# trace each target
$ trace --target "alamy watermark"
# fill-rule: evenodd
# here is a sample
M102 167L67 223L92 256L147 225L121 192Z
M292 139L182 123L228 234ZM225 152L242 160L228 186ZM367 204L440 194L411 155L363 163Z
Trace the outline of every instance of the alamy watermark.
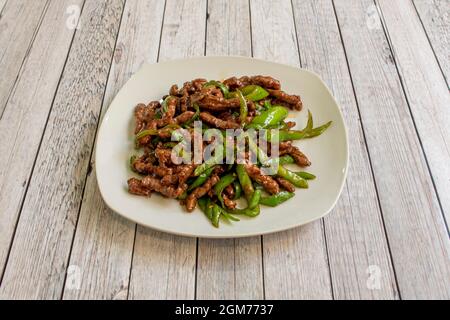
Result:
M81 9L79 5L71 5L66 8L66 15L68 15L67 19L66 20L66 27L70 30L80 29L81 27L80 19Z

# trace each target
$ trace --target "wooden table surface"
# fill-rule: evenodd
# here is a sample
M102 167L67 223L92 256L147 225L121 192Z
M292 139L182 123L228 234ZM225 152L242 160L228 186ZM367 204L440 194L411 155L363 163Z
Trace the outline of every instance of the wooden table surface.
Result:
M65 299L411 299L450 299L450 246L448 224L450 217L450 0L243 0L147 0L0 0L0 298ZM344 189L336 208L323 219L290 231L244 239L212 240L179 237L150 230L119 217L106 207L98 191L92 155L99 122L112 99L122 86L143 63L204 55L232 55L251 56L313 70L327 83L342 108L348 128L350 143L350 168Z

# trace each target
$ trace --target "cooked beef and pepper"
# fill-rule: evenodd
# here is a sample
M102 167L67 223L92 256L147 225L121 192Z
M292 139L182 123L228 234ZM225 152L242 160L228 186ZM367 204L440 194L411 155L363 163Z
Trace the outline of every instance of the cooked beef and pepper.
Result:
M279 81L269 76L254 76L232 77L223 81L209 81L205 79L197 79L187 82L180 88L175 83L160 101L153 101L148 104L138 104L135 109L135 143L140 155L133 155L130 160L131 169L140 177L128 179L128 189L131 194L148 197L155 191L166 197L176 199L191 213L198 205L215 227L219 227L219 220L239 221L238 216L256 217L260 212L260 205L274 207L293 197L296 188L308 188L308 180L316 179L313 174L303 171L293 171L285 168L285 164L295 164L302 168L310 166L312 162L292 141L311 138L321 135L330 125L331 121L314 129L312 115L308 111L308 122L303 130L294 130L295 122L287 121L289 110L301 111L303 105L300 96L284 92ZM245 199L246 206L238 208L241 198ZM251 133L258 135L259 139L253 139ZM213 149L212 146L219 146L224 148ZM208 149L214 150L207 156Z

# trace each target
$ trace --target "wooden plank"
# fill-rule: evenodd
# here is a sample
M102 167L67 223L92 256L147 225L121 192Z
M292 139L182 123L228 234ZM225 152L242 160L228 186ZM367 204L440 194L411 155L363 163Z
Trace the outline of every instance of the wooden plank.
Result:
M2 16L2 13L4 12L2 12L6 4L7 0L0 0L0 20Z
M250 237L252 238L215 240L209 239L199 239L198 249L197 276L197 299L263 299L264 295L263 288L261 237ZM208 2L207 38L206 45L206 55L240 55L251 56L250 14L248 1L231 2L224 0Z
M351 82L332 2L328 0L310 0L306 1L294 0L293 4L302 66L318 73L330 88L340 105L347 125L350 148L350 164L346 184L336 208L325 219L325 229L334 295L335 299L389 299L398 298L397 290L387 242L366 146ZM368 283L370 276L377 276L374 270L381 270L380 278Z
M447 82L447 86L449 86L450 80L450 2L447 0L413 0L414 4L427 35Z
M66 0L51 3L44 17L36 38L24 63L15 88L10 98L0 121L0 227L0 274L3 274L4 269L20 209L43 133L44 128L73 37L74 31L66 28L66 18L64 14L67 6L76 4L81 6L85 0Z
M5 6L1 12L0 27L0 74L2 75L0 78L0 117L2 114L6 103L17 78L23 62L28 53L32 42L47 7L47 0L37 0L35 1L21 0L9 1Z
M108 1L88 0L85 5L82 14L82 28L76 32L73 44L53 105L23 207L1 286L0 291L0 298L27 298L56 299L61 297L69 254L75 230L93 142L119 25L124 4L123 1Z
M130 285L130 298L135 299L194 299L195 293L196 255L197 243L196 239L176 236L158 232L138 226L136 236ZM159 60L166 60L204 54L206 10L206 0L177 1L173 0L167 0L162 33Z
M82 275L80 287L70 286L70 279L66 280L64 299L126 299L128 295L129 279L136 224L122 218L111 211L102 200L96 180L94 169L87 179L83 201L69 265L78 267L82 271ZM114 97L131 75L137 71L144 62L154 62L157 58L158 49L165 2L158 0L140 0L126 2L108 82L102 110L103 115ZM95 166L92 159L91 166Z
M368 19L378 18L372 1L347 1L338 0L334 2L341 31L370 154L386 229L398 282L401 297L406 299L423 298L450 298L450 266L448 262L450 255L450 243L438 202L404 94L385 34L381 26Z
M379 2L388 36L398 68L407 98L428 162L447 223L450 222L450 110L450 98L449 89L441 71L414 7L411 1L383 1ZM446 53L450 52L449 46Z
M332 298L331 286L323 228L323 224L321 220L296 229L263 237L263 257L264 263L265 297L269 299L328 299ZM251 13L253 48L254 57L262 58L292 65L299 66L299 57L291 1L272 2L259 0L251 0Z

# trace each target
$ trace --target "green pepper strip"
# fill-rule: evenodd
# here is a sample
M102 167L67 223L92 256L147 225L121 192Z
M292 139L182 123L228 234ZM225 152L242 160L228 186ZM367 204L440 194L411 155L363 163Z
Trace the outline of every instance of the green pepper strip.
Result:
M179 200L185 200L187 197L188 196L187 191L184 191L181 195L176 198Z
M198 176L200 175L207 170L208 170L214 167L218 162L216 158L211 158L209 161L205 162L198 166L196 168L194 171L194 176Z
M242 188L239 182L240 181L234 181L233 186L234 186L234 190L235 194L233 199L235 200L240 198L242 194Z
M251 139L248 139L249 149L253 151L252 152L256 153L258 159L262 165L266 167L270 165L269 157L267 155L264 151L260 149L256 143Z
M247 129L251 128L258 129L264 129L270 127L277 126L286 118L288 114L288 110L286 108L279 106L275 106L265 111L261 112L259 115L254 118L250 124L246 126Z
M229 95L229 90L227 86L221 82L220 81L212 80L204 84L204 87L213 86L218 87L222 92L225 98L227 99Z
M278 169L277 175L287 180L293 184L297 187L302 188L308 188L308 182L295 173L287 169L282 166L279 166Z
M264 103L264 108L267 110L273 107L272 106L272 105L270 100L265 100Z
M193 103L193 107L195 110L195 112L192 118L187 121L183 126L186 128L188 127L195 121L199 118L200 113L200 109L197 103Z
M293 197L295 194L290 192L284 191L282 191L277 194L270 196L266 197L262 197L259 202L261 204L266 206L275 207Z
M203 198L198 199L198 202L197 200L199 208L203 211L205 211L206 207L207 199L206 197L201 197Z
M306 138L311 138L316 137L320 135L324 132L331 126L332 122L333 121L329 121L329 122L323 125L312 130L307 134Z
M239 90L237 90L237 95L239 99L240 103L240 117L239 115L240 122L243 126L246 122L248 113L248 108L247 103L241 91Z
M259 203L261 198L261 190L255 190L255 191L252 196L248 204L248 208L250 209L254 209Z
M190 191L202 185L207 181L209 177L212 173L215 167L216 166L214 166L210 168L201 173L191 185L189 186L188 191Z
M134 163L137 157L136 155L132 155L130 158L129 165L130 165L130 169L134 172L137 172L134 166Z
M169 96L165 98L161 105L161 111L162 113L166 113L167 111L167 104L169 100L169 99L173 98L173 96Z
M235 217L229 213L224 209L219 207L220 210L223 218L228 221L228 222L233 221L237 222L241 220Z
M136 140L137 141L144 137L148 136L149 135L156 135L158 134L158 130L154 130L152 129L150 130L144 130L138 133L135 138Z
M246 99L253 101L257 101L261 100L265 98L269 95L269 92L260 86L256 85L248 85L241 89L242 90L242 94L246 97Z
M291 164L295 163L295 161L293 157L289 155L284 155L279 158L279 165Z
M233 172L222 177L219 181L214 187L214 191L222 205L223 207L224 205L224 201L222 195L223 190L229 185L233 183L235 181L236 177L236 176Z
M309 109L308 112L308 117L307 124L304 130L304 131L308 132L312 130L313 128L313 119L312 114Z
M169 148L173 148L179 143L177 142L167 142L163 144L164 147Z
M236 215L244 215L250 217L255 217L259 215L260 213L260 207L258 204L257 206L253 208L237 209L229 211L229 213Z
M211 221L214 227L218 228L219 226L219 220L222 212L220 208L220 207L215 204L212 207L212 216Z
M205 209L205 213L208 218L212 221L213 215L213 206L214 206L211 202L211 200L208 196L207 199Z
M240 183L244 192L247 201L250 201L251 197L253 196L254 190L252 182L250 178L247 173L243 164L237 164L236 169L236 170L238 177Z
M306 180L312 180L316 179L316 176L313 174L306 172L295 172L296 174Z
M312 115L310 111L308 111L308 119L306 127L302 130L279 130L279 142L286 141L303 139L316 137L320 135L328 129L332 123L331 121L317 128L313 128L313 120ZM267 136L267 141L270 142L273 140L272 133L270 130Z

